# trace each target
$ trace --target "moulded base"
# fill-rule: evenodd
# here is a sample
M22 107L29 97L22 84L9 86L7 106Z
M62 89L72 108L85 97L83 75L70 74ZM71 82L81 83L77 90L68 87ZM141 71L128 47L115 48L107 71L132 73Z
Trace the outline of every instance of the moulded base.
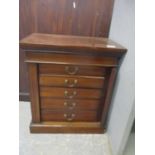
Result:
M30 126L30 132L33 133L104 133L105 131L106 130L102 127L101 126L100 122L42 122L40 123L31 123Z

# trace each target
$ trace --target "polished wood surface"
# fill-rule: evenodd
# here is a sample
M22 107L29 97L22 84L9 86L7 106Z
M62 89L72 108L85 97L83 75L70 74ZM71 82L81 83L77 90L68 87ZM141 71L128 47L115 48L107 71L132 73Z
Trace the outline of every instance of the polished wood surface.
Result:
M111 40L106 38L92 37L86 37L67 35L59 35L47 34L33 33L20 41L20 43L21 47L25 48L25 49L30 47L34 49L45 49L43 50L50 49L54 49L63 50L65 49L70 50L74 50L72 51L74 54L75 50L78 50L78 52L82 51L86 51L90 52L91 51L92 53L97 52L100 54L104 53L103 50L110 51L111 51L114 53L119 54L120 52L124 53L126 50L124 47L115 42Z
M102 97L102 93L100 89L90 89L74 88L66 88L50 87L40 87L40 96L43 97L61 98L67 98L65 99L69 98L84 99L98 99ZM67 93L65 96L65 92Z
M109 82L108 83L105 97L104 104L102 111L103 111L102 114L102 121L101 121L103 125L103 121L105 126L105 121L107 116L108 108L109 110L110 103L112 96L113 89L116 77L117 72L117 68L112 68L109 76Z
M99 53L98 48L90 47L92 49L85 52L78 52L76 49L78 48L76 44L71 45L73 51L68 51L68 47L63 45L63 51L61 50L62 46L58 45L51 38L51 42L57 46L58 46L56 51L53 44L48 50L40 48L39 50L40 42L36 43L37 49L34 50L34 46L30 43L27 43L27 47L23 46L23 41L28 39L21 40L21 47L25 49L26 57L25 61L28 65L29 71L31 96L32 100L32 113L33 117L31 127L30 126L31 132L44 132L46 133L51 132L55 133L56 132L73 132L77 133L79 128L79 133L84 132L92 133L97 132L104 132L104 128L112 94L114 83L116 76L117 68L119 64L120 57L126 52L125 48L121 48L118 47L108 50L109 47L102 47L102 55L98 54ZM100 123L98 127L93 128L93 126L87 128L83 123L81 126L81 122ZM83 42L81 37L72 36L66 36L72 40L72 37L81 38L81 40L86 46L81 44L81 49L82 46L87 47L87 42ZM64 126L63 122L68 122L73 123L73 127L70 130L70 125ZM56 35L47 35L51 37L56 38ZM91 55L89 51L93 51ZM80 123L78 127L76 123ZM61 125L58 127L53 125ZM119 54L115 55L118 51ZM44 45L44 41L41 46ZM38 122L34 122L38 119ZM57 36L59 39L60 35ZM44 122L48 122L47 124Z
M40 33L61 34L72 35L87 36L108 37L110 26L112 15L113 6L114 0L74 0L76 1L70 0L19 0L19 29L20 34L19 38L21 39L32 33L36 32ZM19 60L19 67L20 73L19 71L20 94L20 100L27 100L29 99L28 76L27 71L27 67L24 62L25 54L20 47ZM72 3L75 2L75 4Z
M65 110L69 109L74 110L74 109L79 110L81 109L86 110L98 110L98 107L99 109L101 105L100 104L100 100L83 99L61 99L45 98L41 98L40 101L40 108L43 109L58 109L56 110L63 109L67 109Z
M104 77L97 77L81 76L68 76L68 77L63 75L61 76L55 76L41 75L39 79L39 82L40 86L52 86L65 87L69 87L74 88L72 87L80 88L78 87L87 88L102 88L104 83Z
M26 51L26 56L25 61L30 63L32 62L37 63L41 63L58 64L68 64L77 65L77 64L93 66L106 66L108 67L113 66L117 66L118 63L116 58L112 57L101 57L93 55L87 55L81 54L83 55L76 54L76 55L71 53L69 54L64 51L62 53L59 51L52 51L52 53L42 51L38 52L34 51Z
M68 49L69 48L93 48L100 48L105 49L106 47L108 51L108 49L119 50L123 50L124 48L124 47L113 41L107 38L99 37L89 37L83 36L65 35L60 35L48 34L34 33L26 37L20 41L21 45L21 46L25 46L24 45L32 48L34 46L41 46L45 47L47 46L53 48L53 47L64 48Z
M78 133L82 133L86 134L87 133L104 133L105 131L105 129L101 126L100 122L62 122L58 121L60 122L54 122L56 121L52 122L51 121L49 122L33 123L30 124L30 129L31 133L75 133L73 134Z
M30 91L31 107L32 120L35 124L36 123L40 122L40 108L39 93L38 78L38 73L37 75L38 69L38 65L36 64L28 64L28 69L29 75L32 75L30 76L29 77L29 83Z
M112 14L113 4L113 0L73 0L37 0L33 0L26 3L28 7L32 7L29 11L31 15L34 19L34 27L36 32L43 33L65 34L79 35L90 36L101 36L108 37L110 25ZM25 0L20 1L25 2Z
M35 32L34 21L34 15L32 3L36 0L19 0L19 39L21 39L34 32ZM26 63L24 63L25 58L25 54L24 50L20 48L19 51L19 96L20 100L27 101L29 101L30 100L29 93L28 74L28 71Z
M106 68L102 67L90 66L84 65L86 66L82 65L81 67L80 63L77 65L64 65L58 64L54 65L48 64L39 64L39 73L45 75L43 74L48 75L75 75L92 76L100 76L98 77L105 76L106 74Z
M82 110L76 111L78 110L74 111L70 111L62 110L63 111L59 110L56 111L52 110L54 111L46 110L42 110L41 113L41 120L44 121L68 121L66 122L71 121L99 121L99 119L97 111L85 111L87 110L83 111Z

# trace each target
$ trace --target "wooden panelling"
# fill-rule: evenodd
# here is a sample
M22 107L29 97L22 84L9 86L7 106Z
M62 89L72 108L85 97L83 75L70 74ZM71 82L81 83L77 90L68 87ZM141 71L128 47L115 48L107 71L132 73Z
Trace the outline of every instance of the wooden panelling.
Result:
M113 0L38 0L36 5L37 31L42 33L46 33L67 34L80 35L95 36L102 36L107 37L109 32L110 25L112 13L113 4Z
M95 36L108 37L111 19L113 6L113 0L19 0L19 19L20 34L19 38L21 39L30 34L34 32L48 33L59 34L67 34L85 36ZM25 55L21 48L20 50L19 57L20 58L19 67L20 73L19 71L20 95L20 99L28 98L29 91L28 84L27 67L24 61ZM73 3L75 1L75 9Z
M34 32L35 32L34 23L34 15L32 3L32 0L19 0L19 33L19 39L21 39L30 34ZM29 100L29 94L28 75L27 66L25 62L24 63L25 58L25 54L23 50L20 47L19 52L19 80L20 88L19 86L20 95L19 93L20 100Z

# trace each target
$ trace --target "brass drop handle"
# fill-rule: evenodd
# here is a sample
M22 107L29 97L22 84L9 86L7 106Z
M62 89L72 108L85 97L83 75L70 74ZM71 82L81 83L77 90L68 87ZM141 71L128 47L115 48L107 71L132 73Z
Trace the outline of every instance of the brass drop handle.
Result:
M75 115L76 114L64 114L64 116L67 120L68 121L72 121L74 119Z
M73 75L77 73L79 69L77 66L73 67L74 68L67 66L66 65L65 70L68 74Z
M73 87L79 82L77 81L79 80L75 79L72 84L68 79L65 79L64 84L65 82L65 86L66 85L69 87Z
M74 90L72 94L68 94L70 93L66 90L64 92L65 97L70 98L74 98L72 97L76 96L77 92L75 91Z
M72 109L73 108L76 106L76 102L68 103L69 102L64 102L64 106L66 106Z

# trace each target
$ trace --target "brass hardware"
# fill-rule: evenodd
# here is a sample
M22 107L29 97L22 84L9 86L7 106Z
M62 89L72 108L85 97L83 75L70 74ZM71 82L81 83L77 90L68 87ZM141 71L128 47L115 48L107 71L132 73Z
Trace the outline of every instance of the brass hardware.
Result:
M68 78L67 80L66 78L64 82L66 86L67 85L69 87L73 87L77 84L78 80L76 79L72 82L74 83L69 82Z
M74 119L75 115L76 114L64 114L64 116L67 120L68 121L72 121Z
M64 106L66 106L71 109L75 107L76 106L76 102L68 103L69 102L64 102Z
M64 106L68 106L68 103L66 102L64 102Z
M80 69L76 66L72 68L68 66L66 66L65 69L66 72L71 75L75 75L78 71Z
M74 98L72 97L76 96L77 92L75 91L74 90L72 94L68 94L70 93L66 90L64 92L65 97L70 98Z
M67 84L68 84L68 79L65 79L64 83Z

